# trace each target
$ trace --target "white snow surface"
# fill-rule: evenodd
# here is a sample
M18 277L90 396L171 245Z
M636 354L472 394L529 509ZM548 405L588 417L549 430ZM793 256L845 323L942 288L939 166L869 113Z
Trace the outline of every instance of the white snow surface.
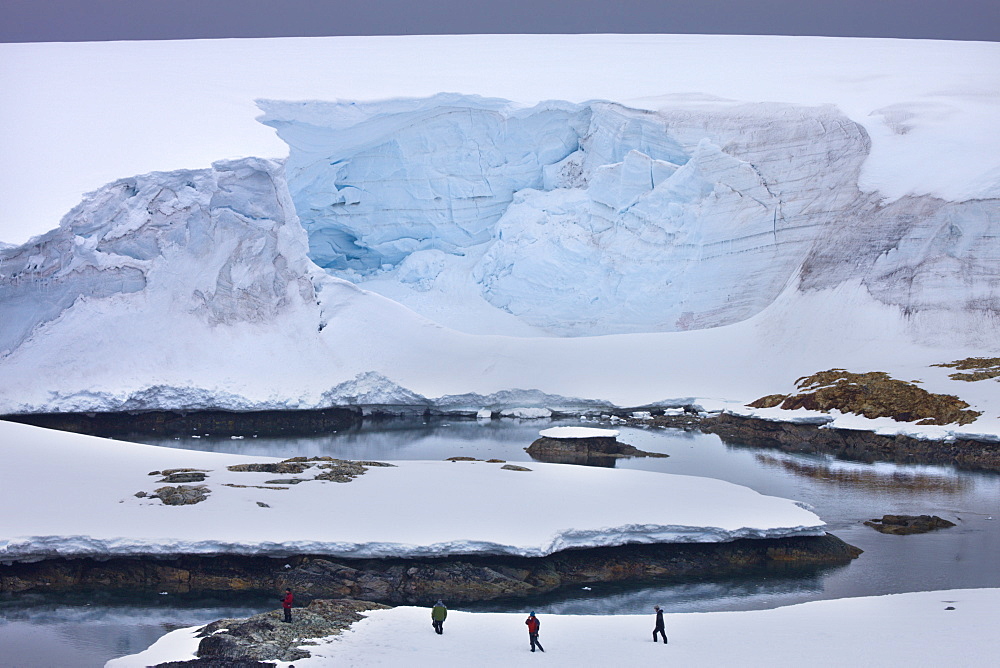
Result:
M539 431L539 435L543 437L565 439L570 439L600 437L616 437L621 433L617 430L613 430L598 428L561 426L549 428Z
M500 464L481 462L399 461L391 467L374 467L348 483L310 480L319 470L308 469L300 475L227 471L227 465L280 460L138 445L0 422L5 465L0 473L0 507L19 510L6 515L0 534L0 561L32 560L48 557L238 553L243 554L323 554L342 557L402 557L489 554L542 556L568 548L618 545L630 543L721 542L735 539L824 534L823 521L791 500L761 495L747 488L712 479L637 471L532 463L529 471L504 470ZM157 499L135 497L137 491L151 492L165 484L147 473L174 468L208 470L205 484L210 491L208 499L192 506L167 506ZM525 504L532 500L546 508L525 521ZM310 481L292 485L267 485L268 480L302 478ZM400 503L404 500L440 499L431 513L424 502ZM47 493L36 493L42 480Z
M994 631L1000 620L1000 589L962 589L810 602L769 610L726 612L663 614L669 645L651 642L654 613L605 616L557 615L540 614L540 641L546 650L530 660L550 666L615 666L654 664L779 668L863 666L940 666L978 668L993 664L1000 649L1000 638ZM295 661L294 666L421 666L466 665L507 667L527 664L529 652L524 614L449 612L441 637L430 628L428 608L399 607L363 613L367 616L348 631L306 647L312 657ZM170 632L144 652L109 661L105 668L132 668L194 658L200 639L195 637L196 626Z

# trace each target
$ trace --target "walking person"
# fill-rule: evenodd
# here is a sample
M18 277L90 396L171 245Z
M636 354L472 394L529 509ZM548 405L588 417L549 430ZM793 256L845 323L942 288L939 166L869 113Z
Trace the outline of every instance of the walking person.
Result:
M536 616L535 612L533 610L529 615L525 622L528 628L529 636L529 640L531 648L531 652L534 652L536 647L543 652L545 651L538 639L540 627L540 621Z
M437 634L443 634L443 624L447 616L447 609L441 600L438 600L431 610L432 626Z
M657 642L657 634L661 634L664 644L669 644L665 632L665 628L663 616L663 611L660 606L654 605L656 616L655 624L653 632L653 641Z
M286 589L284 597L281 600L284 613L284 617L283 621L287 623L292 623L291 611L293 604L293 595L290 589Z

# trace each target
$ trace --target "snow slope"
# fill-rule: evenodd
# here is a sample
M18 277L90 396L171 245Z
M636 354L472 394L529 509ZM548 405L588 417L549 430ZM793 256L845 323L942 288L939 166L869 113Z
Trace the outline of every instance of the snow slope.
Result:
M762 611L664 614L669 645L651 642L653 614L605 616L541 615L540 640L546 650L530 660L552 666L606 666L669 662L677 665L797 668L807 662L810 666L942 666L977 668L992 664L1000 648L995 628L1000 619L1000 589L935 591L815 602ZM523 614L449 612L443 637L432 633L427 608L400 607L369 612L345 634L308 647L312 657L294 662L294 666L429 666L452 665L508 666L528 662L528 643ZM107 668L129 668L167 661L193 659L200 639L194 637L195 627L170 632L144 652L107 662Z
M747 488L712 479L644 472L532 463L530 471L504 470L496 463L415 461L397 462L391 467L374 467L347 483L311 480L321 470L309 469L299 475L226 470L232 464L280 461L276 458L229 455L130 444L0 422L5 465L0 473L0 508L22 508L5 519L0 537L0 561L23 561L58 556L107 556L134 554L322 554L354 558L490 554L542 556L568 548L618 545L630 543L721 542L735 539L824 534L823 523L816 515L786 499L763 496ZM166 484L148 472L176 468L207 469L208 499L194 505L166 506L158 499L135 497L137 491L149 493ZM561 503L525 523L522 499L558 498ZM400 502L428 497L451 499L430 515L423 504ZM267 481L302 477L307 483L267 485ZM43 479L47 494L34 494Z

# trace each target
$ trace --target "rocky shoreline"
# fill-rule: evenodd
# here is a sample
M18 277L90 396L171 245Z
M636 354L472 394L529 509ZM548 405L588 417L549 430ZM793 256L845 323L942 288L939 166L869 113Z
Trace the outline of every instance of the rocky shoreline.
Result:
M152 668L179 668L186 667L217 668L274 668L274 661L288 662L301 660L312 656L305 646L316 645L315 640L341 634L355 622L365 618L364 612L391 607L372 602L343 599L333 600L317 599L295 610L292 624L283 623L278 609L241 619L220 619L199 629L197 637L201 638L196 654L198 658L190 661L174 661L158 664Z
M341 430L361 424L363 417L361 408L351 407L332 407L327 409L305 410L229 411L219 410L134 411L130 412L9 414L0 416L2 420L70 432L103 437L125 437L138 434L144 435L183 436L210 434L232 436L297 436Z
M947 441L918 439L902 435L882 435L866 431L830 428L819 428L815 425L771 421L727 414L698 419L694 428L705 433L717 434L727 445L735 447L752 447L778 449L786 452L831 454L839 458L869 463L880 461L908 464L950 465L960 469L980 471L1000 472L1000 442L957 439Z
M862 552L832 535L740 540L724 543L657 544L570 550L539 558L484 556L429 559L338 559L315 554L285 558L179 555L174 558L53 559L36 562L0 565L0 592L51 592L87 590L184 593L195 592L252 592L271 593L290 588L306 600L314 598L353 598L388 604L426 604L441 596L457 604L547 594L563 587L605 582L647 581L656 579L725 576L763 569L782 571L848 563Z
M1000 442L970 439L927 440L901 435L884 435L866 431L825 427L821 429L818 425L775 421L726 413L703 415L692 411L681 414L654 415L643 419L628 417L621 418L620 422L630 426L678 429L718 435L727 446L738 448L757 448L778 450L791 453L829 454L841 459L869 463L881 461L902 464L919 464L953 466L961 470L1000 472Z
M835 457L867 463L883 461L905 464L951 465L964 470L1000 472L1000 442L970 439L926 440L900 435L883 435L867 431L820 427L814 424L783 422L730 414L705 414L687 406L682 414L654 409L646 419L631 416L637 409L602 411L600 415L630 426L672 428L718 435L728 446L779 449L786 452L831 454ZM276 436L309 435L357 427L366 421L391 419L401 414L384 407L381 412L359 406L316 410L240 412L224 411L147 411L143 412L30 414L0 416L4 420L72 432L105 437L125 437L129 435L154 433L166 436L196 435L237 436L241 435ZM598 452L592 460L578 454L540 452L536 459L607 466L620 456L651 456L637 450L609 455ZM433 413L424 411L425 419L475 419L465 413ZM553 417L580 417L574 414L553 414Z

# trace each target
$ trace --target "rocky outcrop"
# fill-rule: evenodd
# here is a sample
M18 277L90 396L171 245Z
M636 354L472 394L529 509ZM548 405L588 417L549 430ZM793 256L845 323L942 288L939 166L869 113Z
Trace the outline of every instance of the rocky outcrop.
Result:
M637 582L660 578L707 577L737 575L749 569L813 569L824 565L847 563L862 551L831 535L773 539L745 539L724 543L638 545L565 551L542 558L478 557L443 559L411 559L355 560L306 555L284 559L222 555L216 557L184 556L173 559L52 560L0 566L0 592L59 591L91 587L107 590L190 592L235 591L275 592L290 588L301 598L348 598L369 600L390 604L423 604L441 597L460 603L536 595L564 587L599 582Z
M285 478L266 481L264 485L245 485L234 483L222 483L222 486L244 488L249 487L274 490L288 490L288 486L317 480L346 483L363 474L371 467L391 467L395 465L383 462L342 460L326 456L314 457L295 457L278 462L252 463L230 465L226 468L232 472L259 472L279 474L300 474L308 471L314 474L311 478ZM212 490L206 484L196 485L181 484L176 486L165 486L157 488L151 495L142 490L134 494L138 498L160 499L165 505L187 505L199 503L207 499ZM211 471L191 468L176 468L160 471L151 471L148 476L162 475L160 482L180 483L187 482L204 482ZM257 502L260 507L269 507L266 503Z
M868 418L890 417L898 421L913 422L922 425L968 424L980 416L981 412L967 410L970 405L955 396L931 393L913 383L893 379L883 372L852 373L841 369L832 369L798 379L796 385L800 391L797 395L767 395L747 405L757 408L779 407L785 410L805 409L826 412L836 409L842 412L862 415Z
M202 639L196 653L199 659L270 661L294 661L311 657L310 653L301 647L303 640L339 635L353 623L364 618L362 612L375 609L384 609L388 606L366 601L346 600L313 600L308 606L294 610L292 623L287 624L281 621L281 613L277 611L267 612L244 619L225 619L214 622L201 629L198 634Z
M189 470L191 471L183 471L168 473L163 473L164 477L158 482L171 483L179 483L204 482L206 478L206 472Z
M937 364L931 366L958 369L955 373L949 374L950 379L972 382L1000 377L1000 358L971 357L947 363Z
M602 436L582 438L555 438L543 436L534 441L525 451L534 459L542 462L576 464L596 466L613 467L618 459L632 457L668 457L664 454L643 451L628 444L620 443L614 436Z
M962 469L1000 472L1000 443L957 438L950 440L922 440L900 435L882 435L867 431L826 428L820 429L813 425L771 421L728 414L723 414L701 420L697 427L700 431L719 435L726 444L735 447L772 448L788 452L831 454L840 458L864 462L886 461L910 464L932 464L953 465Z
M954 523L937 516L925 515L916 516L910 515L885 515L880 519L873 519L863 523L882 533L897 535L906 535L924 533L938 529L956 526Z
M349 628L351 624L364 618L362 612L389 607L377 603L351 600L314 600L306 608L296 608L291 624L283 623L281 611L272 611L240 619L220 619L198 630L201 640L194 660L162 663L152 668L274 668L274 661L290 662L309 658L312 654L301 646L313 644L309 640L337 635Z
M154 494L150 495L150 498L159 498L166 505L192 505L206 500L210 490L204 485L180 485L176 486L165 486L156 489Z
M295 457L278 462L268 463L252 463L231 465L226 468L233 472L262 472L280 474L301 474L311 468L318 470L311 480L321 480L345 483L363 474L371 467L393 467L394 465L385 462L344 460L327 456L310 457ZM297 484L311 479L284 479L268 481L268 484Z
M276 668L277 664L270 662L262 662L251 660L237 660L206 658L199 658L186 661L173 661L157 664L151 668Z
M342 430L360 424L362 420L361 410L345 407L337 407L317 410L278 410L244 411L203 410L195 411L147 411L80 413L73 412L59 413L15 414L0 416L4 420L71 432L112 438L140 434L145 435L154 434L166 436L203 435L223 435L294 436Z

